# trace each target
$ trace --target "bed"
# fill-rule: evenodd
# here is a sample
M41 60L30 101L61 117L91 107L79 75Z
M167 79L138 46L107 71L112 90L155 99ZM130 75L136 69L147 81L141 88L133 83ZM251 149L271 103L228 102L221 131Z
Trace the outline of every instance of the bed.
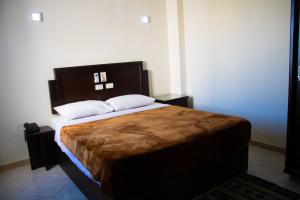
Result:
M90 199L190 199L214 187L247 170L248 164L248 146L251 130L251 126L248 121L240 118L161 104L155 103L148 106L81 119L70 123L63 123L58 117L53 120L56 132L57 154L59 163L65 172L86 196ZM112 97L129 94L136 94L149 95L148 76L147 70L143 70L143 62L134 62L120 63L74 67L60 68L54 69L55 80L49 80L49 85L52 113L55 114L54 107L68 103L84 100L105 100ZM106 72L107 79L104 83L104 90L95 90L94 73ZM106 83L113 83L114 88L106 88ZM119 141L113 149L111 141ZM85 155L100 155L103 157L93 157ZM108 141L104 145L103 140ZM91 137L96 135L92 140ZM83 140L88 142L82 143ZM61 138L62 142L58 142Z

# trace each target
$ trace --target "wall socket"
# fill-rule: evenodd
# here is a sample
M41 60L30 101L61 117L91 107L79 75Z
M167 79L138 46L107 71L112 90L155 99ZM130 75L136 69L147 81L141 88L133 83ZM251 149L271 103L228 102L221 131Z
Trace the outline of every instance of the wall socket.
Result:
M103 90L104 89L103 84L97 84L96 86L95 84L95 88L96 92L98 90Z
M101 82L106 82L107 80L106 72L100 72L100 76Z
M105 85L106 89L110 89L114 88L114 84L112 83L108 83L106 84Z
M99 74L98 73L94 73L94 83L99 83Z

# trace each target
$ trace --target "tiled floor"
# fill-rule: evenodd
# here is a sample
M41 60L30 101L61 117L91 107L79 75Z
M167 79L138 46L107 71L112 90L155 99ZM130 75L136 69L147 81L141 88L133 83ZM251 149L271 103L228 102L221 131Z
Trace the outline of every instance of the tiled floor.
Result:
M5 171L0 171L0 199L36 200L41 199L76 200L81 200L86 199L85 197L65 174L59 166L57 166L48 171L43 168L31 171L29 164ZM293 182L289 180L289 176L283 173L284 161L284 155L282 154L251 146L250 148L249 169L249 173L267 180L294 191L300 193L300 183Z
M285 155L283 154L271 151L257 147L253 146L250 146L249 164L248 173L252 175L256 176L274 183L295 192L300 193L300 182L291 181L288 174L287 174L283 172L285 163Z

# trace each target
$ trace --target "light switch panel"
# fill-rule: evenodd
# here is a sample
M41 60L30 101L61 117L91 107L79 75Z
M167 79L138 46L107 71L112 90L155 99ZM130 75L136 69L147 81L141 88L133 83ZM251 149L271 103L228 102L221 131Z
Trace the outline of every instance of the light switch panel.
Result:
M95 90L103 90L103 84L98 84L96 85L95 86Z
M107 81L106 72L100 72L100 76L101 82L106 82Z
M94 73L94 83L99 83L99 74L98 73Z
M112 83L108 83L106 84L105 85L106 89L110 89L114 88L114 84Z

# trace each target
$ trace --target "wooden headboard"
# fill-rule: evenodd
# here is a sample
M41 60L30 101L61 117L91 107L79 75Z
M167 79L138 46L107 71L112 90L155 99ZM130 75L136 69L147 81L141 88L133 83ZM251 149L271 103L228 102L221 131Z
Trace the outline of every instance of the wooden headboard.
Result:
M55 80L48 80L52 113L55 114L56 112L53 108L57 106L83 100L106 100L112 97L129 94L141 94L149 96L149 92L148 75L147 70L143 70L143 61L139 61L135 62L117 63L82 66L59 68L54 68L54 72ZM94 73L99 73L102 72L106 72L107 81L102 83L94 83ZM98 84L103 84L103 90L96 90L94 86ZM113 83L113 88L109 89L105 88L107 83Z

